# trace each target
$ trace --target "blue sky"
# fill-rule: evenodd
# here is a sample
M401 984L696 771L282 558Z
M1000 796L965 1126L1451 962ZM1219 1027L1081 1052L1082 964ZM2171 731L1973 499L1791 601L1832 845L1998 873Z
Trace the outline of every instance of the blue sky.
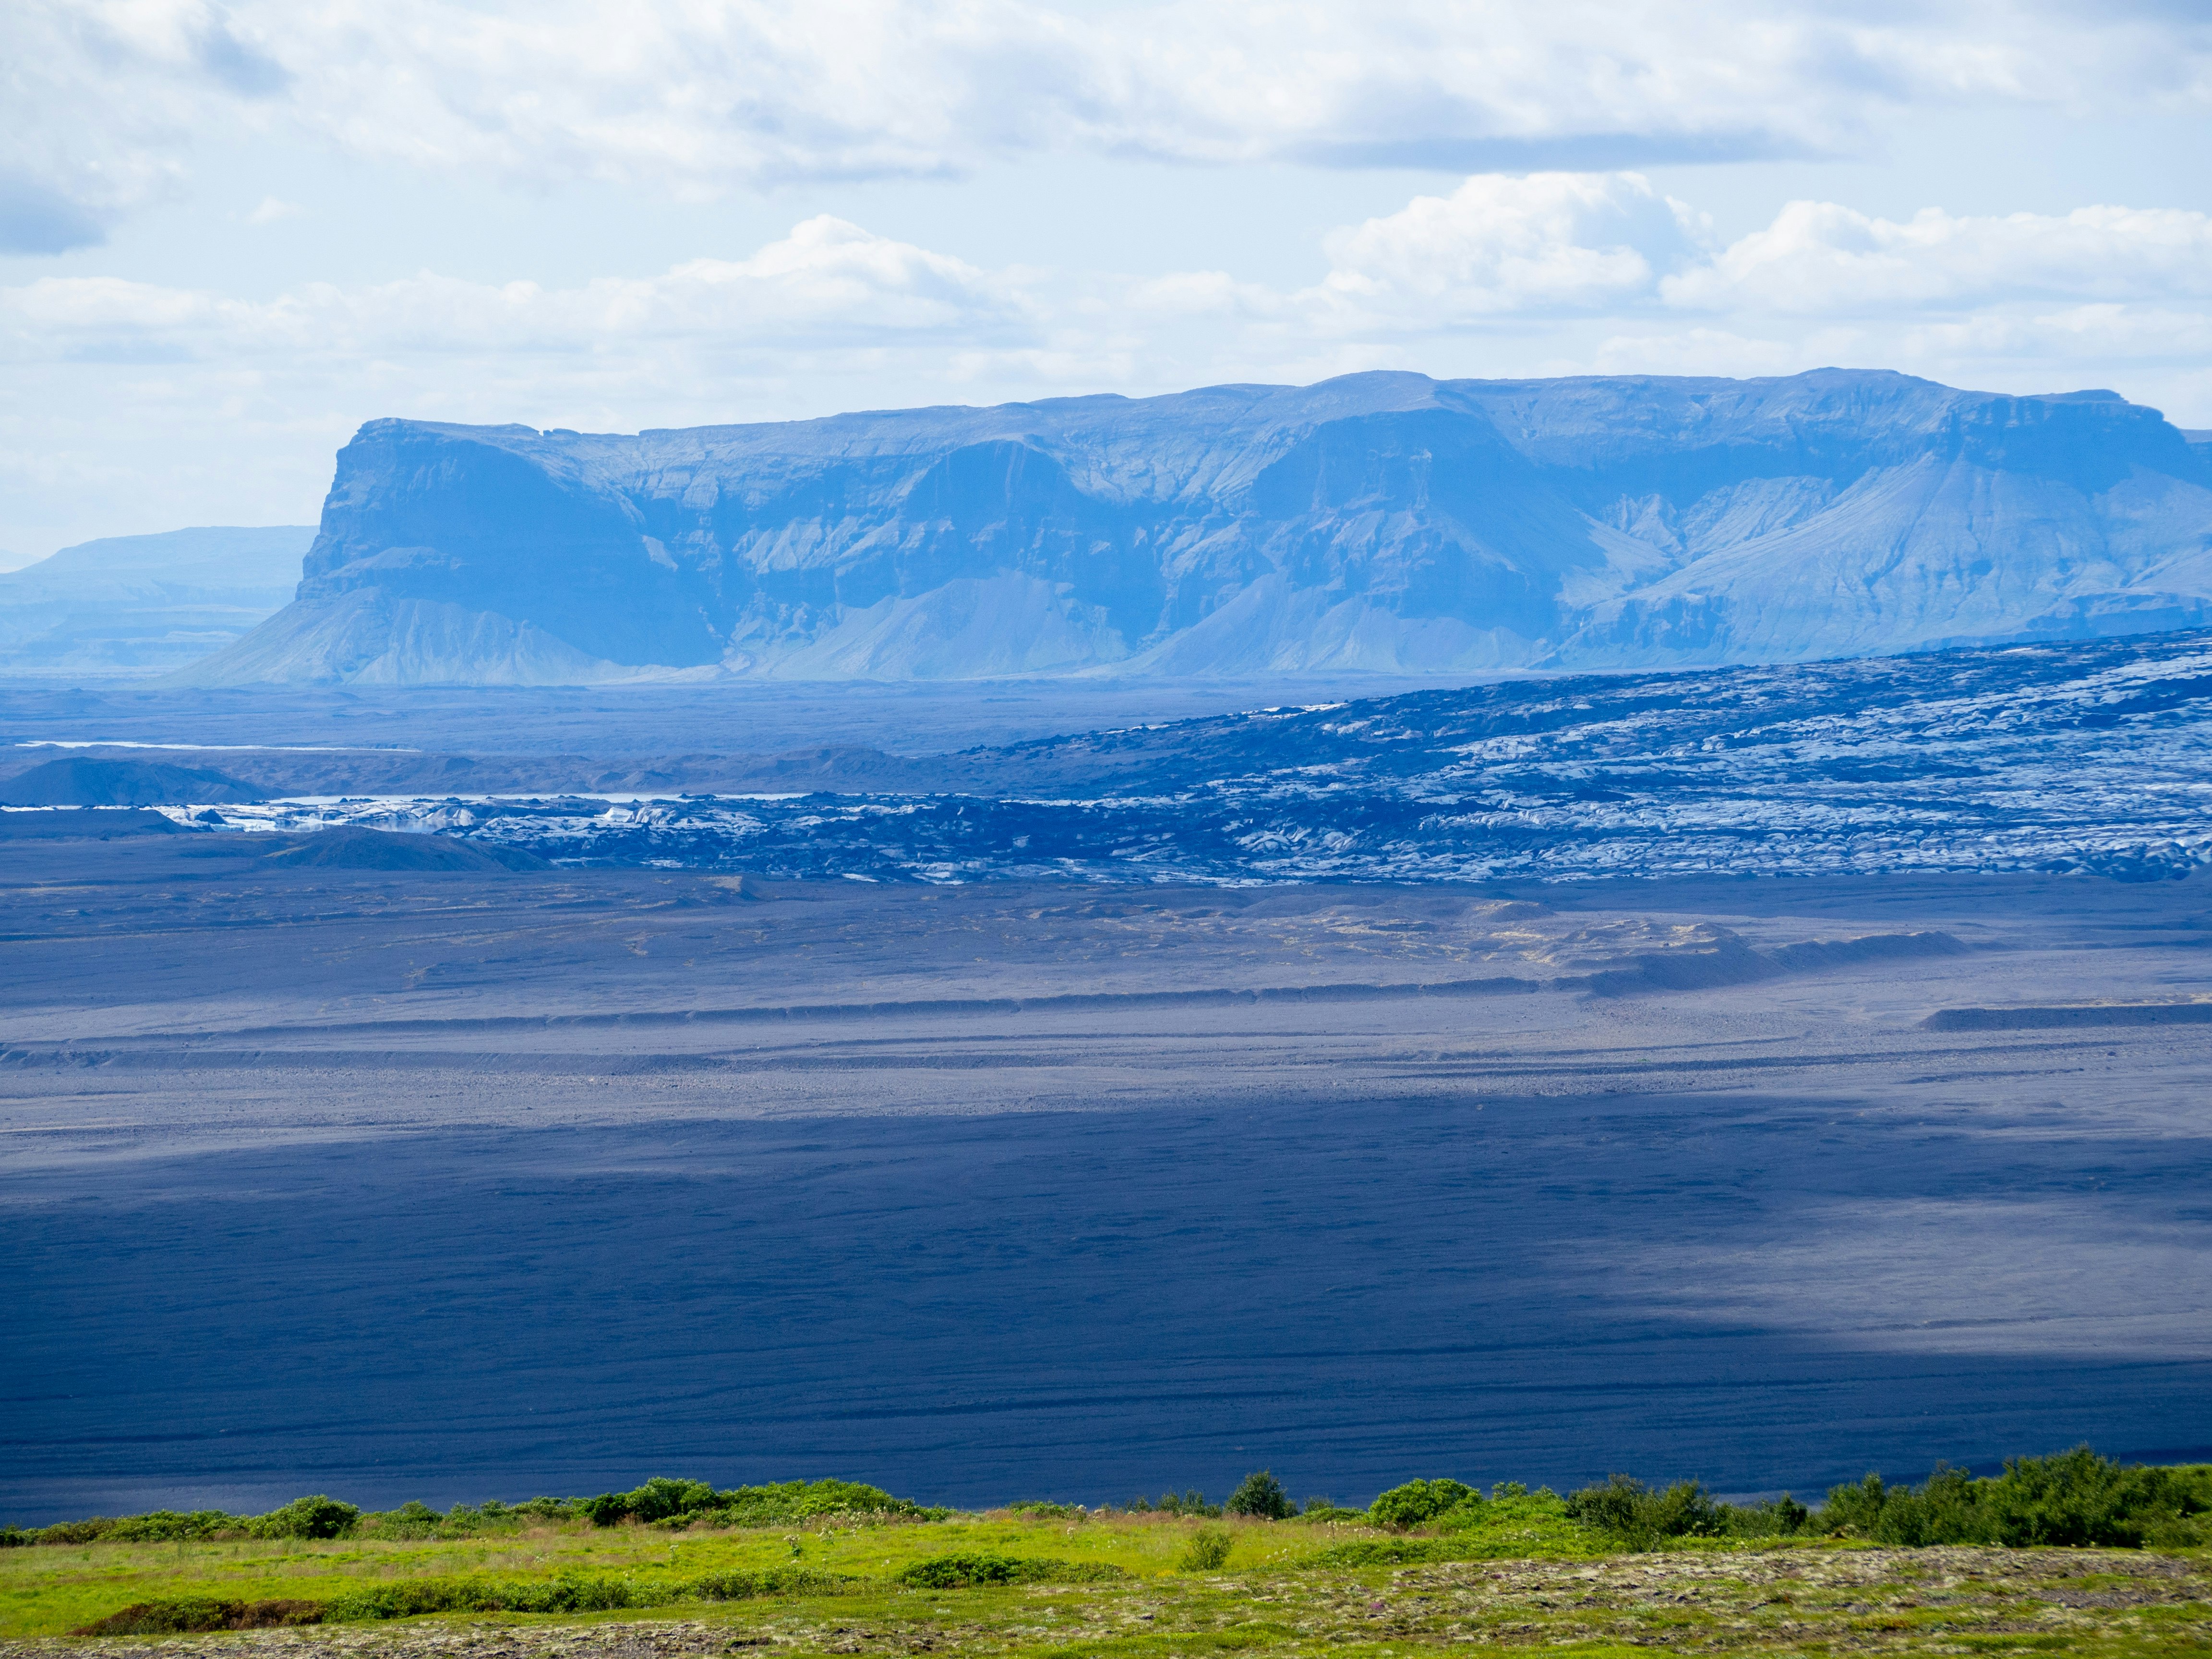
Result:
M1844 362L2023 392L2105 386L2212 428L2212 14L2199 3L1779 4L1469 3L1117 4L347 0L13 0L0 21L0 548L32 556L83 538L207 523L312 522L337 448L363 420L390 415L606 429L803 416L850 408L1168 390L1228 380L1299 381L1376 366L1450 374L1767 374Z

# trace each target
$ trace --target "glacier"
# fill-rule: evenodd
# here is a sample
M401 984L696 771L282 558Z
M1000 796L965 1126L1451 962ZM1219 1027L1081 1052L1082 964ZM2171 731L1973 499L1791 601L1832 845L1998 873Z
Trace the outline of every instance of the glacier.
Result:
M2212 624L2212 443L2108 391L2033 397L1961 391L1890 372L1830 369L1772 380L1640 377L1441 381L1407 372L1360 373L1304 387L1236 384L1139 400L1109 395L623 434L373 420L343 449L295 601L241 639L173 677L179 684L580 684L715 678L915 681L1042 676L1482 675L1792 662L2017 641L2098 638Z
M441 833L568 865L726 871L775 877L940 883L1006 879L1238 884L1316 881L1467 881L2045 872L2140 879L2179 878L2212 865L2212 631L1962 650L1816 664L1552 678L1055 737L937 758L935 778L902 793L352 796L165 808L180 823L260 833L310 831L339 825Z

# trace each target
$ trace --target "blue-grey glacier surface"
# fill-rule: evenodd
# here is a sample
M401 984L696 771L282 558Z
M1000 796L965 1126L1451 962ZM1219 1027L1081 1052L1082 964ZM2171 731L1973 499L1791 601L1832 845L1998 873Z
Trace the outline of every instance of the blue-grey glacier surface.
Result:
M568 863L746 871L770 876L962 881L1006 878L1235 883L1316 879L1560 879L1689 875L2094 872L2142 880L2182 875L2212 862L2212 635L2195 632L1775 667L1583 676L1181 720L941 755L896 768L876 754L873 770L903 773L895 790L871 779L866 754L841 757L856 782L763 769L741 793L719 787L712 757L670 760L659 786L611 793L494 793L474 769L447 773L485 792L466 795L352 789L258 804L179 805L181 823L204 816L244 830L349 825L434 831ZM311 770L272 775L270 793L295 795ZM416 777L420 763L392 761L392 776Z
M344 448L294 604L184 677L192 684L568 684L671 676L900 680L1034 674L1451 673L1793 661L2007 640L2094 637L2212 623L2212 448L2110 392L2023 398L1956 390L1890 373L1826 370L1772 380L1635 378L1437 381L1414 374L1364 373L1305 387L1237 385L1134 401L1115 396L846 415L820 421L610 434L375 420Z

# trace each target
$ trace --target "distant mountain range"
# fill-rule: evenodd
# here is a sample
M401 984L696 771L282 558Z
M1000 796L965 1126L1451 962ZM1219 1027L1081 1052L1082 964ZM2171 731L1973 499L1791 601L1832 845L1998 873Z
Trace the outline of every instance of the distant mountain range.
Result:
M1303 388L1235 385L1138 401L1110 396L616 435L378 420L344 448L295 601L181 678L187 683L548 684L724 674L803 679L945 679L1067 673L1181 676L1643 668L1820 659L2013 640L2090 637L2212 623L2212 447L2110 392L2023 398L1959 391L1891 373L1831 370L1771 380L1623 378L1475 382L1367 373Z
M142 678L194 664L237 640L290 601L298 586L302 557L317 532L309 526L198 528L87 542L0 575L0 677L103 680Z

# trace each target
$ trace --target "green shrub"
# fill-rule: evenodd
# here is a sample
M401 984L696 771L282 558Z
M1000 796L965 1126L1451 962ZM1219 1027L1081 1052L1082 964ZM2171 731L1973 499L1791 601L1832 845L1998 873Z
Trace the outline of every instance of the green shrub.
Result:
M1273 1520L1287 1519L1297 1512L1282 1486L1268 1470L1249 1473L1231 1495L1224 1506L1228 1514L1254 1518Z
M1127 1506L1127 1511L1142 1513L1157 1512L1176 1516L1193 1516L1212 1518L1221 1516L1223 1506L1208 1504L1199 1489L1192 1488L1179 1494L1170 1490L1156 1500L1139 1495Z
M630 1492L605 1494L581 1501L574 1508L597 1526L610 1526L629 1522L668 1526L757 1527L789 1524L833 1513L925 1519L941 1518L950 1511L926 1509L869 1485L836 1480L773 1483L718 1492L705 1482L654 1478Z
M705 1482L654 1477L629 1492L604 1494L585 1500L581 1510L594 1525L606 1527L628 1520L651 1523L717 1507L719 1494Z
M896 1582L914 1587L942 1589L1003 1583L1100 1582L1127 1577L1124 1570L1104 1563L1075 1563L1050 1558L1012 1558L985 1553L957 1553L935 1557L914 1564L896 1575Z
M358 1536L392 1540L422 1540L437 1537L447 1524L447 1517L416 1499L392 1510L365 1514L357 1528Z
M2008 1459L2002 1476L1978 1480L1964 1470L1940 1466L1922 1486L1889 1486L1874 1473L1857 1484L1833 1488L1815 1523L1821 1529L1904 1546L1963 1543L1985 1544L2187 1547L2204 1536L2203 1516L2212 1513L2212 1469L2119 1465L2082 1446L2051 1457Z
M1309 1497L1297 1517L1303 1522L1322 1524L1341 1523L1366 1523L1370 1518L1367 1510L1350 1509L1337 1505L1330 1498Z
M1749 1539L1799 1535L1808 1529L1813 1512L1786 1492L1778 1499L1754 1505L1719 1505L1723 1529L1728 1536Z
M205 1598L179 1598L134 1604L70 1632L76 1636L171 1635L320 1624L325 1615L324 1604L306 1601L276 1600L246 1602Z
M684 1598L686 1586L667 1581L642 1581L608 1575L568 1574L554 1579L507 1581L472 1577L433 1578L366 1584L341 1592L325 1605L325 1616L331 1620L381 1620L449 1612L514 1612L560 1613L653 1607Z
M1212 1526L1202 1526L1192 1535L1181 1564L1188 1570L1207 1571L1218 1570L1224 1565L1232 1549L1233 1540L1227 1529Z
M104 1535L109 1542L156 1542L198 1540L245 1532L248 1523L246 1519L218 1510L205 1510L186 1513L162 1510L115 1520Z
M246 1521L243 1528L249 1536L258 1539L332 1539L348 1535L358 1522L362 1512L357 1507L319 1494L299 1498L270 1512Z
M1451 1540L1437 1539L1395 1539L1385 1540L1359 1540L1333 1546L1310 1558L1312 1565L1352 1569L1413 1565L1455 1559L1459 1549Z
M689 1596L711 1601L744 1600L780 1595L836 1593L862 1581L848 1576L785 1568L753 1572L736 1571L707 1575L690 1581L684 1587Z
M1415 1480L1384 1492L1372 1502L1367 1513L1375 1524L1399 1531L1429 1523L1455 1510L1482 1501L1477 1490L1454 1479Z
M1565 1500L1565 1514L1578 1524L1609 1534L1634 1548L1650 1548L1666 1539L1686 1536L1719 1536L1726 1530L1723 1507L1714 1502L1698 1481L1680 1481L1657 1491L1631 1477L1615 1474L1605 1484L1579 1490Z

